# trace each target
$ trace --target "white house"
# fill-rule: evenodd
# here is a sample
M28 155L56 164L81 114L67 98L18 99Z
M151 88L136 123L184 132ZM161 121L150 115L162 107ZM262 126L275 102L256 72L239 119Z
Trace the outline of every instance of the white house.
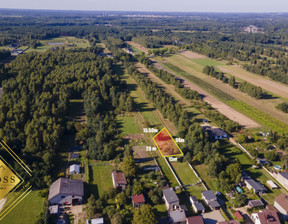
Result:
M165 201L166 209L168 210L172 210L176 209L180 207L179 204L179 199L176 194L172 187L171 188L167 188L162 190L163 194L163 200Z

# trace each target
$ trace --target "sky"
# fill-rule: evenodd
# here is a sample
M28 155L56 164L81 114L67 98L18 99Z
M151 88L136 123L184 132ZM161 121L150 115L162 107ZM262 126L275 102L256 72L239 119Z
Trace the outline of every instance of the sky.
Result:
M75 10L85 10L125 11L155 11L178 12L288 12L288 0L1 0L0 8L34 9Z

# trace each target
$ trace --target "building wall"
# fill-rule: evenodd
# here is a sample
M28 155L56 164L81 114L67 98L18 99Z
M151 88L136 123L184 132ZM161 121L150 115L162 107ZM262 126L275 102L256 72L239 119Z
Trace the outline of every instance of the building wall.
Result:
M275 201L274 203L274 207L287 219L288 219L288 212L284 209Z
M251 217L252 221L256 224L261 224L261 222L260 221L257 213L252 213Z
M181 206L179 204L179 202L180 201L169 204L164 196L163 200L164 199L167 211L168 210L173 210L175 206L179 206L177 207Z
M65 202L68 204L72 204L72 200L75 199L79 199L81 203L82 201L82 197L80 196L76 196L72 197L72 195L60 194L57 195L51 199L49 201L51 205L56 204L61 205L65 204ZM63 197L65 198L62 198Z

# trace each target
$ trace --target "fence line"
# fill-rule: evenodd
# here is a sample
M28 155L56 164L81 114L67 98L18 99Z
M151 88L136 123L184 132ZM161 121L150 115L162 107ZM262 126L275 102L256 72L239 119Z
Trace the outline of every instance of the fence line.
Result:
M164 159L166 162L168 166L172 172L172 173L180 186L181 186L182 189L183 187L183 185L182 184L175 173L173 169L168 161L166 157L164 157Z
M194 173L198 179L202 184L206 190L208 190L207 186L206 186L196 171L188 161L187 162L187 163Z

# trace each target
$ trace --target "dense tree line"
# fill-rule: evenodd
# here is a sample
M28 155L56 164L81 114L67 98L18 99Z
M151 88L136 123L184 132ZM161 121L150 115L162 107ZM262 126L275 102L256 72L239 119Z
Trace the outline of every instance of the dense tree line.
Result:
M279 104L275 107L278 109L286 113L288 113L288 104L284 102Z
M222 72L217 72L213 66L208 66L208 65L203 68L203 73L213 77L220 80L225 83L227 83L232 86L232 87L237 88L243 92L248 94L248 95L257 99L260 99L263 95L264 92L262 88L254 85L245 81L241 82L238 82L238 84L236 86L235 77L233 76L229 78Z
M112 73L111 60L103 58L89 51L66 51L62 48L51 50L41 54L34 53L18 56L8 68L9 72L18 74L15 78L3 82L3 94L0 100L0 138L5 140L16 152L23 156L33 170L33 183L39 187L50 184L54 166L53 158L60 149L60 142L62 134L71 130L70 120L68 112L70 99L84 98L84 107L87 114L87 125L82 129L88 129L81 132L84 145L92 158L103 159L110 159L119 143L116 132L117 128L115 116L122 111L131 111L133 107L133 101L131 97L125 90L125 84L121 82L118 76ZM111 107L112 111L106 109Z

